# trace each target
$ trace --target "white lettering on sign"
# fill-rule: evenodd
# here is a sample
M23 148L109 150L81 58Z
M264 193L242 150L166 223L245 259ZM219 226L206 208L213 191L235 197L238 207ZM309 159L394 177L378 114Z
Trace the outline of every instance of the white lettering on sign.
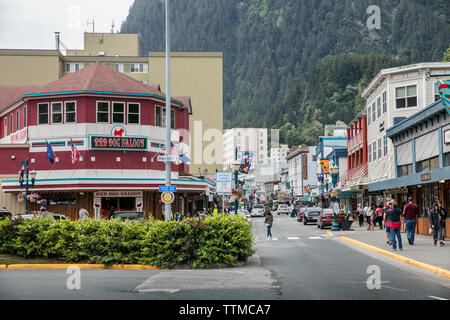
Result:
M11 136L11 143L14 144L18 143L22 143L26 142L27 138L27 128L21 129L23 130L18 131L12 135Z
M99 191L94 193L94 197L96 198L107 197L143 197L143 192L141 191Z

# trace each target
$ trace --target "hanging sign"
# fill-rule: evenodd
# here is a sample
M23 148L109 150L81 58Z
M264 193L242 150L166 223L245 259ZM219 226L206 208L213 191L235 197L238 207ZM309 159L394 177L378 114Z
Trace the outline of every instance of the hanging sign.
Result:
M116 126L112 128L110 135L89 135L89 150L106 150L113 151L111 150L128 151L147 151L148 147L148 137L142 136L127 136L125 128L121 126Z

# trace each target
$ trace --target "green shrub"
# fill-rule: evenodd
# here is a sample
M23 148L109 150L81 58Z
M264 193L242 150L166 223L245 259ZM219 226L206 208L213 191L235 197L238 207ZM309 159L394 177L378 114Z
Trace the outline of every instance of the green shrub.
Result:
M0 220L0 252L23 257L32 257L55 258L70 262L78 262L83 261L108 265L115 264L147 264L162 267L171 267L181 264L186 264L203 267L213 264L233 264L248 257L254 253L251 228L244 218L225 215L214 215L201 220L197 218L187 219L180 222L176 221L165 222L152 219L144 222L124 220L91 220L79 221L61 220L55 221L49 218L40 218L28 220L12 220L6 219Z

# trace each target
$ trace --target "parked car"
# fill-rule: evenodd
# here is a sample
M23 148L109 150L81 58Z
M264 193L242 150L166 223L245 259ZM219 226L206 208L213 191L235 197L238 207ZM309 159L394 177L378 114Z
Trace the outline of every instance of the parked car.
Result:
M264 206L261 204L255 204L251 212L251 216L260 216L260 217L264 216L265 210Z
M24 214L20 214L12 216L12 219L17 219L21 218L25 220L30 219L42 217L45 218L49 217L55 220L60 220L67 219L66 215L48 212L40 212L38 213Z
M243 217L246 218L248 223L250 224L251 222L251 216L249 212L247 211L249 210L243 209L239 209L238 211L238 215Z
M284 213L288 215L291 213L291 209L289 205L285 204L280 204L278 205L277 214L280 215L282 213Z
M118 212L114 212L111 216L111 219L115 219L132 220L144 220L145 218L145 213L140 211L116 211Z
M322 211L322 208L318 207L309 207L305 210L303 218L303 224L306 225L310 222L317 222L318 218L320 215Z
M297 221L301 222L303 221L303 217L305 212L307 208L308 207L301 207L299 210L297 217Z
M332 208L324 208L322 211L321 215L319 216L317 224L318 228L322 228L326 226L332 226L334 222L334 212ZM345 218L343 213L338 213L336 217L337 219L337 223L341 226Z

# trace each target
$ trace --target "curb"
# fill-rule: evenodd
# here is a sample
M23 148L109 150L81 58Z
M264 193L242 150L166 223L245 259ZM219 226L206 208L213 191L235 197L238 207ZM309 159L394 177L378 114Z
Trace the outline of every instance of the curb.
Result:
M383 255L396 260L428 271L444 277L450 280L450 271L445 269L428 264L409 258L393 253L365 243L349 238L342 236L337 237L344 241L349 242L358 246L366 249ZM326 232L328 236L334 235L330 232Z
M0 269L24 270L35 269L66 269L69 267L77 267L81 269L104 269L127 270L168 270L164 268L159 268L154 266L140 265L115 265L109 266L102 264L11 264L9 265L0 265Z

